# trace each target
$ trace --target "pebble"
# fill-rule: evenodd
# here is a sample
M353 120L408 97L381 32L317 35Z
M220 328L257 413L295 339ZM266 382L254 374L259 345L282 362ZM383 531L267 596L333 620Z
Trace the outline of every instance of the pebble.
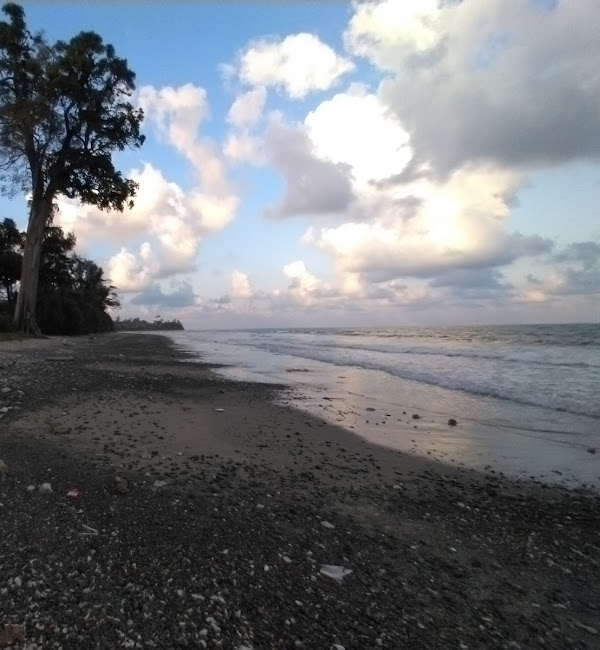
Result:
M5 624L3 629L0 632L0 647L16 644L24 644L26 639L25 625L9 624Z
M335 527L334 525L329 522L325 520L323 520L320 522L323 527L327 529L334 529Z
M117 494L125 494L129 492L129 486L127 480L117 475L114 480L113 491Z
M48 495L53 493L53 491L52 487L50 483L42 483L39 487L39 492L44 495Z

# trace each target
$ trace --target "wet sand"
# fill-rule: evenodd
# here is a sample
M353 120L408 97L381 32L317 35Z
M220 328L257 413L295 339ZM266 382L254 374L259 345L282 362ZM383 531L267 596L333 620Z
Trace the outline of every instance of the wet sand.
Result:
M2 533L0 540L0 622L25 626L28 642L44 648L117 647L329 648L412 647L596 647L600 639L600 513L598 495L485 475L371 444L353 433L285 405L285 394L278 387L227 381L202 364L180 363L183 357L161 336L118 334L100 337L0 345L0 406L0 457L8 467L0 482ZM319 571L325 565L343 565L353 571L340 584ZM38 485L50 482L53 494L40 495ZM75 486L82 494L75 502L65 496ZM114 491L117 475L126 489Z

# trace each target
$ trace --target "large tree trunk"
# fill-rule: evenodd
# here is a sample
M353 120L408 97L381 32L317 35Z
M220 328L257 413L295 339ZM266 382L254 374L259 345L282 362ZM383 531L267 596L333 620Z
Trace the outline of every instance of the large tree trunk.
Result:
M44 198L37 201L32 201L23 257L20 285L15 311L14 322L17 328L27 333L38 335L42 335L36 323L36 310L41 250L46 226L50 220L52 212L52 202Z

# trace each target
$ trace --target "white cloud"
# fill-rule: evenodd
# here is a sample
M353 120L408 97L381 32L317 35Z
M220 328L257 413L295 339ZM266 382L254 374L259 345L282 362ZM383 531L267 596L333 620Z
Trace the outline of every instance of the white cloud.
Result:
M192 270L202 241L208 235L224 228L234 217L239 204L239 198L227 179L225 165L210 141L201 137L199 130L209 111L205 90L189 83L176 89L168 87L159 90L149 85L140 89L137 98L146 113L149 122L166 142L187 158L197 174L197 185L188 191L176 183L168 181L160 170L148 162L142 168L133 170L127 175L140 185L132 207L121 213L104 213L92 206L82 206L61 196L58 202L57 224L74 231L83 246L90 240L104 239L110 242L119 242L121 250L110 259L109 266L112 281L120 291L130 291L147 287L153 279ZM152 260L145 259L142 253L133 253L141 241L148 241Z
M268 208L266 212L267 216L277 218L302 215L314 215L333 214L347 208L353 197L348 166L324 160L315 155L312 143L304 127L285 124L280 118L276 117L271 121L265 137L265 146L268 159L284 176L286 183L286 191L282 200L277 204Z
M355 6L355 11L346 31L345 36L346 47L352 54L368 58L379 67L385 70L395 71L399 60L420 53L430 51L440 44L441 36L438 24L443 14L439 0L404 0L400 3L395 0L387 0L358 3Z
M331 100L324 101L306 117L305 123L317 154L336 163L345 163L351 165L355 179L364 185L370 181L385 179L403 170L413 154L408 144L408 134L395 117L391 114L375 95L367 93L364 87L355 84L345 93L336 94Z
M235 298L246 299L251 297L253 292L249 277L247 274L235 269L231 274L232 296Z
M167 87L160 89L150 86L142 87L138 94L138 102L144 110L147 120L157 128L159 134L166 138L168 143L185 156L193 166L198 176L202 192L210 196L219 197L229 197L234 193L226 177L226 166L218 155L212 142L200 136L199 130L202 123L209 115L206 91L191 84L186 84L178 88Z
M262 114L266 99L266 89L263 87L259 87L241 94L234 101L229 111L227 118L228 122L237 128L241 128L251 126L258 122Z
M385 190L376 199L381 205L374 204L372 198L363 198L363 214L371 217L362 221L349 221L337 227L310 229L305 236L305 242L313 244L330 254L343 272L370 274L375 280L405 277L432 277L447 270L457 268L478 268L507 264L520 255L533 254L546 246L543 242L508 234L505 229L505 221L510 214L510 201L519 187L521 176L495 169L469 169L456 172L443 184L422 180L401 189ZM410 212L406 211L401 199L412 198Z
M197 299L192 286L188 281L181 281L172 286L172 291L164 291L159 283L154 283L136 296L129 303L133 305L152 305L155 307L180 308L187 307L195 304Z
M589 157L600 158L600 116L597 99L600 94L600 51L596 28L600 21L600 4L595 0L573 0L551 3L524 1L507 3L503 0L440 3L433 0L385 0L357 4L345 36L347 47L352 54L365 57L387 74L379 89L380 100L392 110L410 133L412 145L419 160L431 162L438 171L444 173L475 161L512 165L546 165Z
M259 166L265 163L264 143L262 139L247 133L244 132L240 133L231 133L227 138L223 149L226 156L232 161L236 163L248 163L252 165Z
M152 266L152 252L150 244L146 242L140 247L139 255L137 256L131 253L124 247L108 261L108 277L112 283L122 292L133 292L142 290L146 288L151 284L153 271Z
M328 45L322 42L317 36L307 33L301 33L288 36L280 41L258 40L241 53L239 63L239 75L241 80L248 85L258 87L274 87L284 89L291 98L301 99L313 91L329 89L345 74L353 70L354 66L350 60L340 56Z

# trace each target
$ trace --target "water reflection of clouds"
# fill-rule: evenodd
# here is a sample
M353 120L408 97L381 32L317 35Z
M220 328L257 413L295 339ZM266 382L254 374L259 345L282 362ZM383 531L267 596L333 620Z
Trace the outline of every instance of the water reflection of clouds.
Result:
M218 370L224 376L240 380L287 384L295 388L284 396L286 402L360 435L367 440L402 452L417 453L452 464L481 469L488 467L508 475L533 476L547 480L568 480L572 477L600 487L600 456L588 454L587 448L598 446L597 422L592 419L484 396L479 396L394 377L384 372L351 366L337 366L315 360L274 353L263 349L212 341L208 344L199 342L196 348L201 354L199 360L234 365ZM458 420L458 428L449 428L448 417ZM188 338L180 337L180 344L194 347ZM412 421L412 413L418 413L422 418Z

